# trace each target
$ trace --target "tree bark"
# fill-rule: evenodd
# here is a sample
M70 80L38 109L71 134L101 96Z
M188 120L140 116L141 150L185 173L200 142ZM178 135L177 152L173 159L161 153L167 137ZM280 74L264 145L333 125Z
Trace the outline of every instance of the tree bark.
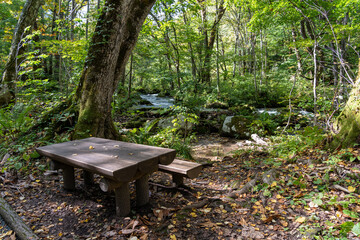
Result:
M102 13L98 20L94 35L93 35L86 62L80 80L75 99L80 101L79 117L75 129L74 138L78 138L92 136L116 139L119 135L114 126L111 114L111 103L113 94L117 86L122 71L135 45L143 23L156 0L106 0Z
M208 37L207 21L206 17L207 13L206 10L203 0L198 0L199 4L201 8L203 27L202 32L204 40L204 48L205 54L203 62L203 65L200 72L201 76L201 82L210 84L211 76L210 74L211 70L211 61L212 53L217 33L218 35L218 25L223 16L225 12L224 1L220 1L219 6L216 11L216 15L212 26L210 30L210 37Z
M23 240L35 240L39 239L32 231L23 221L22 219L3 198L0 198L0 214L4 219L11 229L15 232L18 239Z
M16 27L14 33L11 46L10 51L8 58L2 77L0 88L0 106L8 105L11 101L15 99L15 84L17 77L17 66L16 61L17 57L23 53L24 49L21 45L21 40L29 34L31 33L31 29L27 30L27 27L32 27L35 21L38 14L39 9L42 4L42 0L27 0L20 16Z
M360 97L359 99L360 91L360 72L358 72L358 76L354 86L351 92L350 91L350 96L342 112L336 120L333 127L334 137L333 141L330 143L330 147L334 149L337 148L343 148L351 146L356 143L360 143ZM360 62L359 64L359 71L360 69Z

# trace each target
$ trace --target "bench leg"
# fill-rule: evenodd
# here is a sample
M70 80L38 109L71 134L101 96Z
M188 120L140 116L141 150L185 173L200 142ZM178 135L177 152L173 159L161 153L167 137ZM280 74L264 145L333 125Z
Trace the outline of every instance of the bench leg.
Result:
M184 184L183 181L183 176L179 174L174 173L172 174L172 178L173 182L177 185L175 186L180 186Z
M74 167L66 165L63 165L61 166L63 170L64 188L67 190L74 190L75 188L75 180L74 171Z
M142 206L148 203L149 201L149 185L148 183L149 175L147 174L136 180L135 184L136 186L136 196L137 206Z
M93 173L92 173L88 171L84 170L83 173L84 182L85 186L92 186L94 184L93 179Z
M115 193L116 207L116 214L118 217L122 217L127 216L130 212L130 199L129 184L127 183L125 183L123 184L117 188L114 189Z

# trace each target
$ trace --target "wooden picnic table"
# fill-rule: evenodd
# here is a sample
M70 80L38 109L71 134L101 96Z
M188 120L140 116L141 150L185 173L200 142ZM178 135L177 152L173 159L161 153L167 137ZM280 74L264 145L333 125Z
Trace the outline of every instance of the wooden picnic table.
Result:
M130 203L129 182L136 180L136 198L138 207L149 202L149 194L148 177L151 172L158 171L158 164L167 165L172 163L176 154L176 150L157 147L92 137L84 139L72 141L40 147L36 149L39 154L50 158L53 162L55 167L63 169L64 184L64 188L71 190L75 189L74 167L84 169L84 178L86 185L91 182L93 173L98 174L104 177L100 183L100 188L104 191L109 191L114 190L116 199L116 214L119 216L127 216L130 212Z

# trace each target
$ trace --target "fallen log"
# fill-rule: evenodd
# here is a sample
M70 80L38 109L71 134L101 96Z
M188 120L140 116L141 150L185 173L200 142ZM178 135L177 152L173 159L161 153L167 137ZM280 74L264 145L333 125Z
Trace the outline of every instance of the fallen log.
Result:
M17 237L22 240L35 240L39 239L39 237L35 235L35 233L25 224L21 218L4 199L0 197L0 214L11 229L15 232Z

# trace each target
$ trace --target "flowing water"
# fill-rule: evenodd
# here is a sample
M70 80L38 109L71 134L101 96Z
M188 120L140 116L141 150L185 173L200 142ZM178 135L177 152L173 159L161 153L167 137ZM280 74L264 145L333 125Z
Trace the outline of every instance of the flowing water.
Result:
M149 101L152 105L140 105L137 107L142 108L168 108L175 105L174 103L174 99L173 98L165 97L158 97L158 94L143 94L139 96L145 100Z

